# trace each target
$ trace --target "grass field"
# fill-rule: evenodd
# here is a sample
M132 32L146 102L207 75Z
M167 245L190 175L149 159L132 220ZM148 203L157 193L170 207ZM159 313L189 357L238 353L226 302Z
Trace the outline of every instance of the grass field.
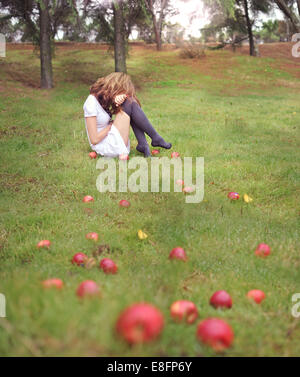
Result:
M170 318L169 307L176 299L190 299L198 305L200 319L213 316L224 318L234 328L235 345L220 356L300 356L300 321L291 315L292 295L300 290L299 221L299 185L300 59L290 59L289 48L278 57L279 46L268 46L268 54L256 60L240 52L221 51L209 52L203 60L195 61L178 59L178 51L170 50L158 53L151 48L133 47L128 60L128 70L138 88L138 94L145 110L154 125L182 156L203 156L205 160L205 200L198 204L186 204L182 193L99 193L96 188L96 161L88 158L89 149L84 128L82 106L88 94L89 85L98 77L113 72L113 58L103 49L76 45L69 47L57 47L54 65L56 88L49 92L39 90L39 60L30 47L19 48L9 47L6 58L0 60L0 137L1 159L0 290L7 299L7 318L0 318L0 356L214 356L215 352L195 340L196 325L175 324ZM138 301L147 301L159 307L165 318L165 328L160 339L148 345L129 347L114 334L114 325L119 313L125 306ZM111 252L103 254L115 260L119 268L118 275L105 275L97 268L89 270L73 266L70 261L74 253L82 251L91 256L97 246L84 238L87 232L99 232L100 239L97 244L108 244ZM100 283L102 299L79 301L75 294L78 284L88 278ZM233 296L234 304L230 311L217 311L208 305L209 297L218 289L225 289ZM43 290L40 281L52 277L62 278L66 287L60 292ZM187 263L169 262L168 255L174 246L183 246L189 258ZM257 288L266 292L266 299L260 306L250 302L245 296L248 291ZM266 259L255 258L254 250L259 242L267 242L272 247L272 255ZM226 194L230 191L248 194L255 200L250 204L229 201ZM35 248L40 239L49 239L53 242L49 250ZM130 200L131 208L121 210L118 205L121 199ZM138 240L137 229L143 229L150 237L144 241ZM82 204L83 195L94 195L94 204ZM132 155L137 155L135 138L131 133ZM160 156L170 156L170 152L162 150Z

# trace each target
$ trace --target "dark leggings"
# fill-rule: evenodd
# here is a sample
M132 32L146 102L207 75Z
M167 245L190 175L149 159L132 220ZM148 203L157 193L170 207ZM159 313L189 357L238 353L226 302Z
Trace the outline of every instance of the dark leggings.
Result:
M167 149L171 148L171 144L164 141L164 139L158 134L137 102L132 98L127 98L122 105L122 109L130 118L131 126L138 141L138 145L137 149L141 151L141 152L145 152L144 148L149 147L145 136L145 132L152 140L152 146L157 146L162 147Z

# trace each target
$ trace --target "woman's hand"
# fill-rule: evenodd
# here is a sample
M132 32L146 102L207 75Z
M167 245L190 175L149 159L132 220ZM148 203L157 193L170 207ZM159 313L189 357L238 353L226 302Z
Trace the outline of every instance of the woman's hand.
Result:
M118 95L114 98L116 99L114 100L117 107L119 106L126 100L127 96L126 94L120 94L122 95Z

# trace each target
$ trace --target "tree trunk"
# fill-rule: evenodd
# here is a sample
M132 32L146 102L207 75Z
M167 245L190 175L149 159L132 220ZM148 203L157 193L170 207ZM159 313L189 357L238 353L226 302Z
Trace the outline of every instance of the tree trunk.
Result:
M286 29L287 37L287 41L290 41L291 39L290 26L290 22L289 18L285 17L286 23Z
M52 58L50 30L49 0L43 0L39 5L40 27L40 49L41 71L41 88L45 89L49 89L53 88L53 79Z
M117 0L113 3L114 21L114 44L115 66L115 72L122 72L127 73L126 60L125 34L123 13L123 9L121 1Z
M160 51L162 50L162 46L161 35L160 31L159 31L155 16L154 13L152 17L153 21L153 27L155 36L156 46L157 50Z
M300 16L300 0L297 0L297 4L299 16Z
M163 14L164 9L167 3L167 0L163 0L161 4L161 11L159 19L157 21L154 9L153 0L146 0L146 5L151 15L153 23L153 29L155 36L156 47L158 51L162 51L162 41L161 34L162 30Z
M254 39L253 35L252 26L249 14L248 0L244 0L244 8L246 20L248 33L250 49L250 56L255 56L255 46Z

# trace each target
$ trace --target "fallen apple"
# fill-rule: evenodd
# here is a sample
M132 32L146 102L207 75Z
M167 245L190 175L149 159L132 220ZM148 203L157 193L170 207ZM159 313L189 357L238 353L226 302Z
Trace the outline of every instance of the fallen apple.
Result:
M155 149L151 151L151 154L154 155L158 155L160 152L161 151Z
M239 193L235 192L229 192L228 197L229 199L234 200L238 200L240 197Z
M180 300L173 303L170 308L170 312L173 319L177 322L181 322L185 321L186 323L190 324L194 323L198 316L198 311L196 306L193 302L185 300Z
M182 191L186 194L187 194L191 193L195 191L195 188L190 186L185 186L187 187L184 187Z
M232 343L234 338L234 334L232 329L228 323L221 319L215 318L209 318L202 321L198 324L196 335L198 339L205 344L206 344L213 348L215 351L220 352L230 347Z
M130 202L126 200L121 200L119 203L120 206L123 207L128 208L130 206Z
M148 235L144 232L142 230L138 230L138 237L140 240L144 240L148 238Z
M84 266L85 263L88 258L86 254L79 252L81 253L77 253L73 256L72 261L73 264L77 264L79 266Z
M251 290L247 293L247 297L250 299L252 299L258 304L260 304L265 298L266 297L264 292L260 290Z
M169 255L169 258L172 259L178 259L186 261L187 259L186 253L184 249L180 247L176 247L172 249Z
M216 308L231 308L232 306L232 299L230 295L225 291L223 290L219 290L212 295L210 299L210 305L214 306Z
M120 315L117 321L116 326L116 330L118 334L130 344L145 343L153 340L159 336L162 330L164 325L164 321L163 316L159 310L151 304L145 303L137 303L125 309Z
M92 196L88 195L84 197L83 200L84 203L90 202L94 201L94 198Z
M172 152L171 154L171 158L176 158L180 157L180 154L177 152Z
M245 203L249 203L248 204L252 202L253 200L249 195L245 194L244 194L243 198Z
M271 251L271 250L270 246L264 243L260 243L257 247L255 251L255 255L261 257L266 257L270 255Z
M108 258L101 259L99 267L107 274L116 274L118 270L117 266L114 261Z
M97 242L99 237L97 233L93 232L89 232L91 233L86 234L86 239L92 240L96 242Z
M38 241L37 248L49 248L51 244L52 243L48 240L41 240L39 243Z
M177 185L182 186L184 185L184 181L180 179L179 178L176 182Z
M62 289L64 284L62 280L61 279L53 278L52 279L48 279L43 281L42 284L44 288L51 288Z
M89 153L89 157L92 159L96 159L97 157L97 153L94 151L93 151Z
M91 280L86 280L79 285L76 292L77 296L81 298L87 297L100 296L100 291L99 287L96 282L95 282Z
M124 161L129 160L129 155L127 154L123 154L119 155L119 160L120 160Z

